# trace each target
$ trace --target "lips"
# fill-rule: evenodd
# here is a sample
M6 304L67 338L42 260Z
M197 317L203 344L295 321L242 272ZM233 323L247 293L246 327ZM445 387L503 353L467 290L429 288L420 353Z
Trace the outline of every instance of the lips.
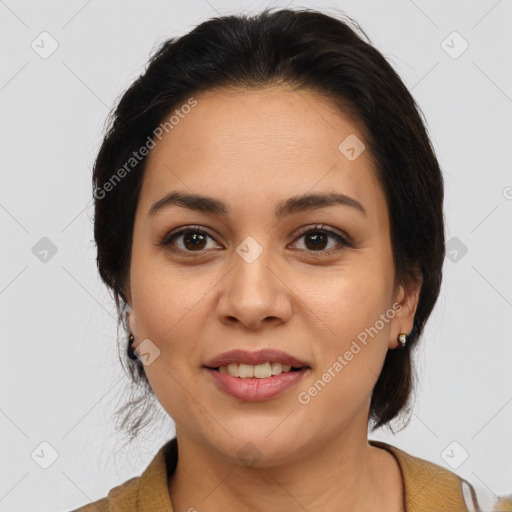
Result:
M278 362L284 365L288 365L297 368L310 367L307 362L298 359L291 355L279 350L271 349L263 349L252 352L240 349L236 349L221 354L208 361L204 366L213 369L233 363L252 365L257 365L269 362Z
M294 372L283 373L266 378L241 378L232 376L228 374L219 372L215 369L207 368L205 370L222 393L238 400L249 402L259 402L277 398L298 385L299 383L311 373L311 369L305 367Z

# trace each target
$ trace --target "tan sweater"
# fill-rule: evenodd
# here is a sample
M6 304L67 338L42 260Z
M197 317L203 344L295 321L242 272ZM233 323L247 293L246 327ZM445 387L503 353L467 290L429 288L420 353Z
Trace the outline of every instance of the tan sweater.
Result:
M413 456L389 444L369 439L369 444L385 449L395 456L401 469L405 484L405 494L406 512L466 512L473 509L466 506L466 501L462 491L465 487L464 493L467 497L468 503L472 502L471 496L475 497L473 487L454 473L438 465ZM174 472L177 462L177 442L175 438L163 445L143 473L110 490L107 497L71 512L173 512L168 491L168 478Z

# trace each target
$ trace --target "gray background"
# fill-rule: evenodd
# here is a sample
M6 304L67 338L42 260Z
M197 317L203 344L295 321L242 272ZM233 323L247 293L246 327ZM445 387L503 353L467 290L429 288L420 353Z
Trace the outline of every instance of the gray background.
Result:
M512 494L512 343L510 332L512 313L512 174L511 170L512 82L512 1L358 1L279 3L208 0L133 2L88 0L28 2L9 0L0 2L0 120L1 169L0 208L1 235L0 302L2 348L0 418L1 439L0 511L67 511L106 495L109 489L142 472L162 444L173 435L173 423L165 416L127 449L119 449L125 440L114 428L111 414L123 401L128 383L117 360L114 304L97 276L91 221L91 169L107 113L124 89L142 72L151 51L168 37L183 34L208 17L237 11L254 12L266 6L316 7L336 15L339 8L358 21L378 49L390 60L422 108L445 177L448 253L441 296L424 336L417 363L420 379L411 424L394 436L386 430L369 435L451 469L487 493ZM48 57L53 44L59 47Z

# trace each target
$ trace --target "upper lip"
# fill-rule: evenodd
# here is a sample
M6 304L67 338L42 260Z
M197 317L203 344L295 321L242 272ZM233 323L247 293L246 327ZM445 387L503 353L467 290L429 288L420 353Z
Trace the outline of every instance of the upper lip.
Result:
M284 365L289 365L298 368L309 366L306 362L300 360L282 351L273 349L263 349L252 352L241 349L235 349L218 355L208 361L204 366L211 368L216 368L220 366L226 366L229 364L234 363L254 365L262 364L268 362L278 362Z

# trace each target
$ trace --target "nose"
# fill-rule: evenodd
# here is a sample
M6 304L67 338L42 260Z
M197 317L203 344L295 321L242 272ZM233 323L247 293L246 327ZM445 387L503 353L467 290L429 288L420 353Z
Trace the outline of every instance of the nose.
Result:
M220 296L217 307L220 321L226 324L240 323L249 329L259 329L270 323L277 325L289 320L293 310L293 295L276 260L271 257L270 250L263 250L256 259L247 258L243 252L233 254L233 266L226 276L220 283Z

